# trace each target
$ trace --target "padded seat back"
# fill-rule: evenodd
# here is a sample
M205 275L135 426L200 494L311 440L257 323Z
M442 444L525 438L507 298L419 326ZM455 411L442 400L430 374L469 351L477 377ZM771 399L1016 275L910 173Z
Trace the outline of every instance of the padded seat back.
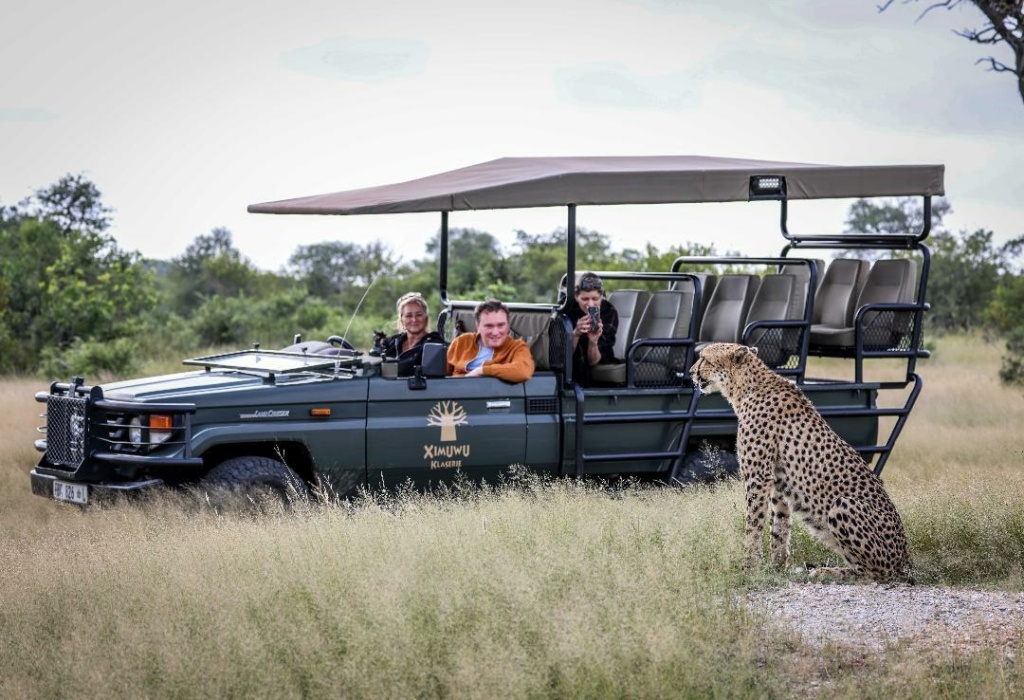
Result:
M539 371L550 370L550 348L549 327L551 323L552 314L550 310L518 310L512 309L509 318L510 333L513 337L524 340L528 345L535 363L535 369Z
M445 311L441 311L444 318L444 336L447 342L449 342L462 333L471 332L475 332L476 328L475 315L473 309L455 309L449 314Z
M634 339L661 338L680 338L686 335L691 315L693 295L681 290L658 290L651 293L634 333Z
M635 332L650 296L650 292L639 290L628 290L624 289L612 291L607 299L616 309L619 319L619 324L613 349L614 358L625 359L627 351L635 336Z
M697 311L698 315L698 329L701 318L706 309L717 282L717 278L714 273L703 272L691 273L699 280L701 287L701 302ZM684 291L688 291L691 295L695 294L695 286L692 281L687 279L687 280L674 281L670 283L669 289L679 289Z
M634 342L644 339L677 339L688 337L694 301L692 291L664 289L652 292L634 333ZM635 381L639 385L668 385L680 382L678 374L686 369L687 347L681 346L651 345L639 348L633 353L632 360ZM595 369L603 367L599 364Z
M796 311L793 306L792 299L801 283L791 274L774 274L763 277L755 293L748 311L744 327L759 321L771 321L790 320L801 317L803 310ZM796 352L800 335L798 329L772 329L764 327L753 330L747 338L740 338L749 345L757 347L762 360L770 366L775 367L786 363L791 355Z
M913 303L916 298L916 261L908 259L880 259L873 264L858 299L857 308L872 304L901 303ZM913 324L912 312L868 311L863 314L861 321L864 334L864 348L870 350L881 350L899 346L911 329Z
M746 318L745 326L756 321L771 320L788 320L792 319L791 301L797 287L797 283L794 276L789 274L775 274L763 276L752 300Z
M825 264L822 259L811 259L811 266L793 263L780 265L778 273L794 275L795 283L791 300L791 308L787 319L798 319L803 317L805 305L809 290L812 266L816 273L815 278L819 288L822 281Z
M813 312L812 323L830 327L848 327L852 325L855 308L868 271L868 262L851 258L837 258L830 263L817 290Z
M916 286L916 261L908 259L880 259L873 264L867 276L862 290L858 297L857 308L870 304L883 303L911 303L915 300Z
M720 276L708 304L701 323L698 339L700 343L719 342L739 343L751 303L760 281L759 276L748 274L727 274Z

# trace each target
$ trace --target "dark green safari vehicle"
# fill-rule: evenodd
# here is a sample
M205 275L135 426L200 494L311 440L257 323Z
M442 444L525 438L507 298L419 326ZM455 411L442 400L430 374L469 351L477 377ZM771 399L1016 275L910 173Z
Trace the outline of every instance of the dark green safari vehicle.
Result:
M46 405L44 437L35 444L43 456L29 477L35 494L82 504L106 494L197 482L304 491L320 482L342 496L359 487L438 483L461 473L471 479L495 479L514 464L547 475L623 475L681 483L707 478L716 466L734 470L735 417L720 396L700 396L687 373L703 342L730 341L756 346L762 359L800 386L827 419L880 473L920 392L921 327L930 256L926 244L932 196L943 195L943 165L837 166L700 157L506 158L407 182L249 206L251 213L344 215L438 212L440 220L439 284L442 303L436 326L445 339L474 328L472 309L479 300L451 298L448 288L448 218L463 210L564 206L567 218L565 275L551 281L552 298L548 304L509 304L511 332L529 343L538 369L529 381L513 385L494 378L457 379L444 377L444 345L427 348L416 375L398 378L391 363L353 349L340 337L298 343L282 350L251 349L188 360L189 372L96 385L79 378L56 383L35 398ZM620 318L613 365L602 365L590 387L573 377L564 285L587 263L576 259L577 208L596 205L737 202L781 209L778 257L682 257L662 271L597 271ZM925 229L897 234L795 234L787 227L789 203L809 199L845 199L919 195L923 200ZM850 368L848 378L815 378L810 370L823 356ZM865 367L880 359L898 367L870 380Z

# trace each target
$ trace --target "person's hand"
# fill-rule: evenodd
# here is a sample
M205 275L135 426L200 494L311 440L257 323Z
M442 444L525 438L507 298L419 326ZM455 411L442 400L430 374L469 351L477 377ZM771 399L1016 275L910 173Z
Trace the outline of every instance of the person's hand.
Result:
M593 328L589 329L588 334L591 340L596 342L596 340L600 338L603 328L603 324L599 319L597 326ZM588 321L588 327L589 325L589 317L586 317Z
M574 332L577 337L580 337L591 333L591 324L589 314L584 314L577 322Z

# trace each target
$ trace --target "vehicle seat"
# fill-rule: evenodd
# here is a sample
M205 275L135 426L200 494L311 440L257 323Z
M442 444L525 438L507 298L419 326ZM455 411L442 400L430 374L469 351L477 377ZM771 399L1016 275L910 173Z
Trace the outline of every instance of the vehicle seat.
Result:
M724 342L739 343L745 325L750 306L761 279L754 274L727 274L721 276L718 280L701 323L698 337L697 352L711 342Z
M741 339L744 344L757 348L759 357L771 367L777 367L787 363L791 355L799 350L800 329L760 327L748 330L751 325L763 321L773 321L792 320L796 312L792 303L798 287L806 282L797 282L796 276L789 274L772 274L763 277L754 295L746 317L745 328ZM798 312L802 316L803 308Z
M810 259L810 266L792 263L779 265L778 274L792 274L796 280L791 301L791 308L788 314L788 318L793 319L803 318L810 284L811 268L814 267L817 286L815 292L822 282L825 263L820 259Z
M544 309L536 310L518 310L512 309L509 316L510 335L515 338L522 339L528 344L535 363L535 371L545 371L550 369L549 346L549 327L551 323L552 311Z
M616 309L619 319L619 324L613 349L614 358L624 361L614 364L600 364L591 368L591 377L596 383L609 384L624 384L626 380L626 366L624 362L628 350L635 336L635 332L650 296L648 291L623 289L609 293L608 300Z
M852 347L854 343L853 328L853 319L859 297L866 281L869 265L866 261L852 258L837 258L829 264L816 295L810 335L810 344L812 348L821 348Z
M694 302L692 290L665 290L653 291L636 326L633 343L643 340L672 339L687 338L689 331ZM677 373L686 370L686 348L681 346L644 345L634 350L630 360L633 364L634 376L637 384L660 385L678 383Z
M459 308L461 309L453 309L450 313L446 310L441 314L444 319L443 330L443 336L446 342L450 342L457 336L463 333L470 332L475 332L475 317L473 309Z
M916 262L909 259L879 259L872 265L856 302L854 316L847 327L822 329L816 337L812 331L812 342L829 347L852 348L856 343L854 323L857 311L863 307L874 304L914 303L916 294ZM909 331L912 320L911 312L872 310L863 313L860 318L864 334L864 348L870 350L882 350L899 345L905 333Z
M707 272L690 273L699 280L701 285L701 303L696 311L698 315L697 321L698 329L717 282L717 278L715 274ZM669 289L680 289L695 294L695 288L693 282L689 279L670 282Z

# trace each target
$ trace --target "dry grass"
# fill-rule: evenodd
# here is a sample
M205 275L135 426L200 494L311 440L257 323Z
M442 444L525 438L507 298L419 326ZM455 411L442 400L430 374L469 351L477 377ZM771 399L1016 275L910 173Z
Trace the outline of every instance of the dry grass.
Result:
M922 365L925 387L897 449L890 460L893 474L920 482L946 479L957 474L969 474L1019 476L1024 462L1024 389L1002 386L997 375L1003 345L983 342L979 339L949 338L940 343L932 358Z
M39 456L32 445L39 436L35 429L42 423L40 416L44 406L34 401L34 394L47 388L47 384L36 379L8 378L0 381L0 456L0 536L6 539L32 536L65 514L64 509L58 508L41 498L32 497L28 484L28 471L38 460Z
M217 512L189 495L171 495L138 504L79 510L30 495L27 478L39 406L31 399L40 382L12 379L0 383L0 601L0 697L803 697L1013 697L1021 691L1021 661L985 653L926 661L896 647L885 658L862 658L841 650L813 655L798 637L777 635L737 599L750 587L772 587L783 581L777 574L741 574L742 492L735 482L712 489L606 489L569 482L542 483L524 476L507 488L483 492L459 485L440 497L411 494L384 495L260 514ZM974 340L949 339L922 368L927 386L886 471L886 481L905 520L922 582L1021 589L1024 558L1024 476L1020 475L1024 397L994 381L1000 351ZM819 546L798 530L794 556L812 560L824 556Z
M7 642L2 652L10 670L4 694L55 696L72 687L85 696L355 696L600 696L633 690L649 696L663 689L702 694L718 687L752 688L763 653L761 636L746 611L724 595L736 581L736 549L721 537L736 528L733 489L690 495L692 507L680 509L680 492L640 490L616 494L564 482L442 498L414 496L251 517L219 515L185 498L73 515L57 529L35 536L32 548L6 543L0 550L6 566L0 580L5 602L0 621Z

